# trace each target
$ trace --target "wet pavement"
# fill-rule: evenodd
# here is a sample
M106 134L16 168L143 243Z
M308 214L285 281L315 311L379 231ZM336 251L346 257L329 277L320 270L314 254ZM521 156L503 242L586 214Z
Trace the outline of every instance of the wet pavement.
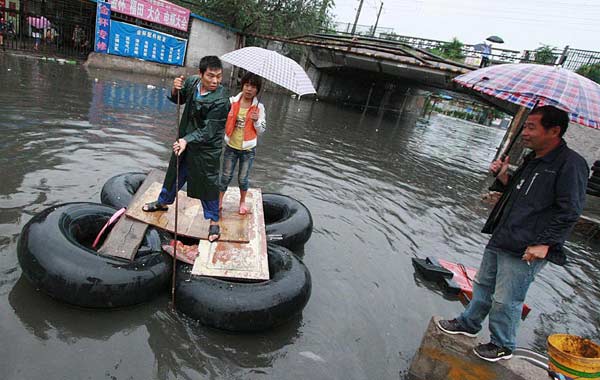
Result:
M262 95L268 114L268 129L259 145L251 179L252 185L298 198L311 210L315 225L313 235L301 254L312 275L313 294L302 315L282 327L258 334L234 334L207 328L170 310L168 291L149 304L117 310L86 310L62 304L35 290L22 276L15 251L20 231L32 216L53 205L74 201L99 202L101 187L108 178L119 173L165 167L175 129L175 106L166 99L168 82L155 78L86 70L80 66L0 55L0 253L0 364L3 379L196 379L200 378L245 379L403 379L431 315L453 316L464 307L415 275L410 258L433 255L477 267L487 237L479 233L490 207L479 200L490 182L485 172L504 131L434 115L428 124L418 120L417 115L408 113L399 119L391 115L361 114L358 110L275 94ZM527 302L534 310L522 324L517 344L544 351L546 335L555 332L566 332L600 339L600 294L598 245L576 235L568 245L569 267L546 266L530 290Z

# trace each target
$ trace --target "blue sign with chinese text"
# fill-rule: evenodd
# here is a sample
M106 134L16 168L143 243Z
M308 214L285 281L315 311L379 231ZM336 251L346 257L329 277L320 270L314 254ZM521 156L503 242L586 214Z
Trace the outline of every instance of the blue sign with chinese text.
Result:
M187 44L187 40L178 38L171 35L113 20L111 22L109 52L111 54L139 58L145 60L168 64L179 65L183 65Z
M97 6L96 29L95 44L94 51L102 53L107 53L108 49L110 32L110 27L111 7L110 3L98 1ZM76 25L76 33L78 27ZM74 34L76 39L75 32Z

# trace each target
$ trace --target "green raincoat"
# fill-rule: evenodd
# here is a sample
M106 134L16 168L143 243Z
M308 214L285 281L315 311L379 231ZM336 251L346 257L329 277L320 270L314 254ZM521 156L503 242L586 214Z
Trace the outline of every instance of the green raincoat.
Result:
M196 100L196 90L201 79L197 74L186 79L180 92L180 104L186 104L179 126L178 138L184 138L188 144L181 158L181 163L187 164L187 193L189 197L209 201L218 199L219 193L218 186L220 163L225 124L230 107L227 90L220 86L214 91ZM173 152L170 159L169 165L163 186L168 189L174 188L176 178L176 157ZM172 102L177 103L177 97L168 97Z

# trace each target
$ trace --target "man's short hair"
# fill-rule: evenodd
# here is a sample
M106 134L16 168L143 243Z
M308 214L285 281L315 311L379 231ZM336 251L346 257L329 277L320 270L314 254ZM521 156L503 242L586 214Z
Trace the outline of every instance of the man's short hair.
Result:
M569 123L569 117L567 112L559 109L553 106L541 106L543 107L538 107L531 111L530 115L535 115L542 114L541 123L544 129L548 130L556 126L560 127L560 137L562 137L566 131L568 127Z
M241 81L241 85L242 89L245 84L249 84L256 87L257 91L257 95L261 90L262 84L262 78L259 76L250 72L247 72L243 77Z
M223 69L221 61L217 56L205 56L200 60L199 65L199 70L201 74L205 74L204 73L207 69L216 70L221 70Z

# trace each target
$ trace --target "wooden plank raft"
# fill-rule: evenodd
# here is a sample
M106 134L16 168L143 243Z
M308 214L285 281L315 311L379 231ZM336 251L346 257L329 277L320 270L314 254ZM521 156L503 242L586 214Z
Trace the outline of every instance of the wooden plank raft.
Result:
M132 261L134 259L138 249L142 242L148 225L123 215L115 225L98 251L100 255L119 257ZM158 170L151 170L142 184L132 199L132 203L142 195L149 187L149 186L157 181L162 181L164 177L165 173Z
M262 196L260 189L249 189L246 200L246 204L251 212L248 219L248 229L249 243L219 241L215 243L211 243L206 240L200 241L198 249L199 254L196 259L191 274L196 275L260 281L269 279L267 247ZM231 195L235 197L235 203L226 203L224 207L224 213L229 216L230 207L237 213L239 201L239 189L229 188L225 196ZM223 217L223 223L227 219Z
M233 188L227 191L223 200L223 208L220 219L220 227L221 235L220 240L225 241L249 243L248 226L251 214L242 215L238 214L239 196L239 189ZM129 217L173 233L174 232L175 210L174 203L167 211L145 212L141 208L145 203L156 201L161 190L162 183L154 182L140 196L135 198L130 204L126 214ZM208 239L209 220L204 219L202 206L199 200L188 197L184 191L179 191L178 235L198 239ZM247 202L252 202L250 191L247 196Z

